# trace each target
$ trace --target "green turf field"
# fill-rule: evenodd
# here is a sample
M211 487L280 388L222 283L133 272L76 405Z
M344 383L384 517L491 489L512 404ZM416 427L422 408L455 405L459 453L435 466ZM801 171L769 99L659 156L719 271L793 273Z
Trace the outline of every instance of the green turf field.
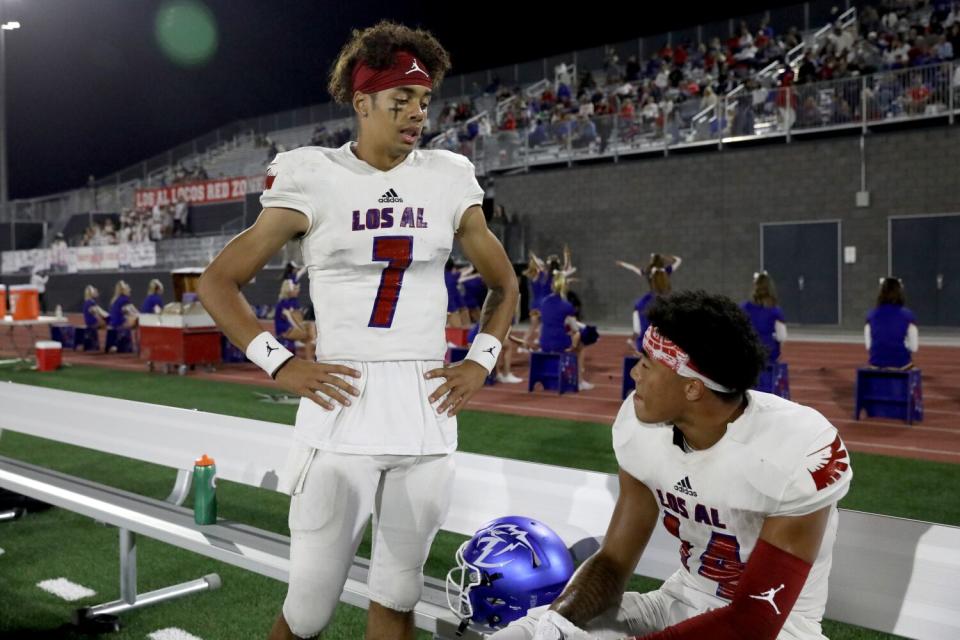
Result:
M73 608L114 599L118 596L117 532L81 516L57 508L0 526L0 638L79 638L62 626ZM282 602L286 585L142 537L138 542L139 588L141 592L217 572L225 581L222 589L126 614L117 640L143 639L152 631L175 626L206 640L264 638ZM0 379L70 390L292 424L296 407L259 402L253 392L271 390L181 377L124 372L90 367L71 367L50 375L1 367ZM466 451L607 472L616 470L607 425L559 421L466 411L460 418L460 448ZM957 486L960 466L853 453L855 481L842 507L945 523L960 526L960 502L939 500L942 486ZM0 453L156 498L166 497L176 474L171 470L9 432L0 436ZM221 516L286 535L287 496L221 481L217 486ZM65 577L97 591L98 596L68 604L33 586L43 579ZM426 570L430 576L445 577L462 536L441 532L435 543ZM362 639L363 611L342 605L326 639ZM858 640L891 636L828 621L824 628L830 638ZM650 589L658 582L637 577L633 588ZM364 543L360 554L367 555L368 542Z

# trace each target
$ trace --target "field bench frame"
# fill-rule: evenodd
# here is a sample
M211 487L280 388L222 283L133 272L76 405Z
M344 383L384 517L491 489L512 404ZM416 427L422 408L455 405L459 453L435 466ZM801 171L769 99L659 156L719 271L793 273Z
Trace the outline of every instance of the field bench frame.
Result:
M166 500L157 500L0 456L0 486L118 527L120 547L120 599L88 609L86 614L119 613L220 586L220 578L214 574L145 594L136 593L136 535L143 535L283 582L288 580L289 537L221 519L213 526L194 525L192 511L181 506L189 492L193 460L204 452L215 458L220 479L272 491L289 484L283 473L294 429L280 424L11 383L0 383L0 428L155 464L177 470L175 485ZM923 640L960 636L960 528L841 509L826 614L827 618ZM459 452L452 505L442 529L469 536L485 522L504 515L525 515L546 522L567 542L578 561L597 550L615 504L618 488L615 475ZM415 609L415 625L439 638L480 639L483 631L472 627L456 637L458 619L447 609L443 582L427 577L423 596ZM664 579L677 569L679 552L676 540L658 526L636 570L640 575ZM340 600L365 609L370 601L365 582L367 561L356 557Z

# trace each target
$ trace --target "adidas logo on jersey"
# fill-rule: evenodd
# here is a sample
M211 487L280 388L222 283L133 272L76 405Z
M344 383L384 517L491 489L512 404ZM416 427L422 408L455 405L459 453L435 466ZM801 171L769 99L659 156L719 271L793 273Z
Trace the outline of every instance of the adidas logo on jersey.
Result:
M402 203L403 199L396 193L394 189L390 189L390 190L381 196L378 201L380 203Z
M674 489L679 492L693 497L697 497L698 495L692 488L691 484L688 477L685 477L675 485Z

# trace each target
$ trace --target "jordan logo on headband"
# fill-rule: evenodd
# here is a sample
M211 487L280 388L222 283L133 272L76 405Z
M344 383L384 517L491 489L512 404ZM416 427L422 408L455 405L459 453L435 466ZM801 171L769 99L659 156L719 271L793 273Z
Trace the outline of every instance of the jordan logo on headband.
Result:
M425 77L429 78L429 74L421 68L420 69L419 65L417 61L414 57L411 64L411 69L403 75L408 75L412 73L418 72L422 73Z

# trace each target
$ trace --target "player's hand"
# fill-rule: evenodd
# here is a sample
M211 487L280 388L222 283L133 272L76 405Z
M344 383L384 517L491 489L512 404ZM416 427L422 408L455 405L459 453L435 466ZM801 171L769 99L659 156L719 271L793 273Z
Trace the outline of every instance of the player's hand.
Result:
M548 610L539 620L534 635L533 640L591 640L592 636L572 623L560 614L552 610Z
M462 409L473 394L482 387L488 374L485 368L473 360L466 359L425 373L423 377L430 379L441 377L445 378L445 382L430 395L429 400L431 404L443 399L437 410L438 415L447 412L450 417L454 416Z
M351 404L349 396L359 396L359 391L346 380L342 376L357 378L361 376L360 372L345 366L312 362L298 358L293 358L280 369L275 378L278 385L286 390L311 400L328 410L334 409L334 402L347 407Z

